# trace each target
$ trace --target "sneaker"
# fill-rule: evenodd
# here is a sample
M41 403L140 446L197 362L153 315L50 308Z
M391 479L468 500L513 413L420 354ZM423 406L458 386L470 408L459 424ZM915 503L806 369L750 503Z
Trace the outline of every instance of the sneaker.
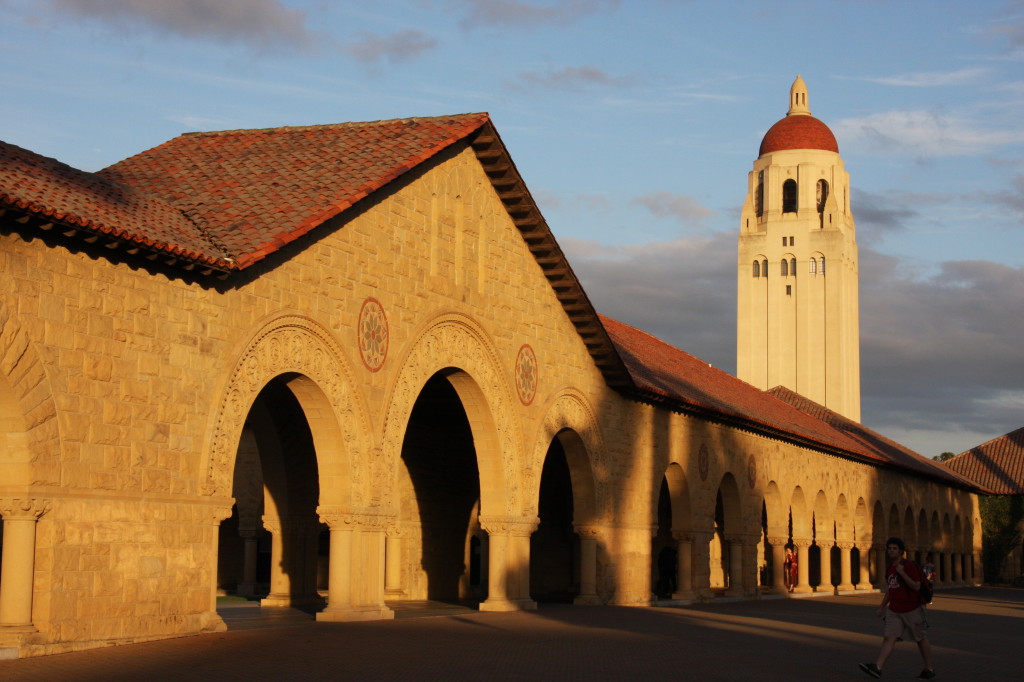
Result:
M917 679L922 680L932 679L936 677L936 673L935 673L934 669L923 669L919 675L918 675Z
M881 678L882 671L873 663L863 663L859 665L861 670L872 677L877 678Z

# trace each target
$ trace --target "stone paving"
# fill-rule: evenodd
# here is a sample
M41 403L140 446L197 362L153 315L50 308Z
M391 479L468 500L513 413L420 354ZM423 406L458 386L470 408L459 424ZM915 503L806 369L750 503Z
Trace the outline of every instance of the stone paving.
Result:
M287 610L261 616L253 609L225 609L228 632L14 661L0 661L0 681L105 681L180 682L252 680L401 680L405 681L456 680L786 680L868 680L856 664L875 658L880 641L881 622L874 616L879 594L806 599L777 599L665 608L543 606L536 612L490 613L424 605L393 620L356 623L315 623L309 614ZM1023 680L1022 653L1024 629L1024 590L1004 588L964 588L939 592L928 612L936 665L940 680ZM883 680L912 680L922 667L914 644L901 642L884 670Z

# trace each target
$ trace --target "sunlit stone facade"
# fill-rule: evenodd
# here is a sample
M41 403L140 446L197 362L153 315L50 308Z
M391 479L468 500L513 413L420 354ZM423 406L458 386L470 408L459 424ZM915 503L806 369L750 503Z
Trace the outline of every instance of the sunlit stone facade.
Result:
M622 353L624 340L643 345L643 335L619 328L616 344L590 342L608 335L585 299L567 303L563 291L574 281L550 235L510 205L530 199L523 185L501 183L505 151L488 122L310 232L241 271L207 277L139 240L112 236L15 198L6 174L0 245L0 512L3 522L0 586L0 655L27 656L221 630L216 598L231 593L260 599L264 609L314 603L321 621L388 619L408 600L462 601L486 610L532 609L544 601L644 606L658 600L696 600L782 592L781 549L791 543L801 554L799 594L869 589L878 579L878 549L888 534L902 534L914 550L933 550L948 558L943 582L970 583L980 576L977 507L971 488L928 471L914 473L759 423L731 409L700 409L637 390L634 376L607 349ZM666 547L678 558L669 581L660 573L657 558ZM739 382L722 374L710 386L726 400Z

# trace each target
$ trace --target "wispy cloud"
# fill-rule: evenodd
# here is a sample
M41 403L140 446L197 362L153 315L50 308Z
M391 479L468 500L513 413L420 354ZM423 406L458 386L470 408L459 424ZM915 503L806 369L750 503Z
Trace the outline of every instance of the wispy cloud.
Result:
M395 63L412 59L437 46L437 41L421 31L413 29L410 29L383 36L371 33L362 33L358 39L347 44L342 50L364 64L374 64L382 60L386 60L391 63Z
M277 0L180 0L173 2L162 0L49 0L50 4L57 12L95 20L116 30L127 31L142 27L194 39L210 39L230 42L261 50L282 49L311 50L320 38L307 27L305 12L285 6Z
M700 225L707 218L713 215L714 211L704 206L690 196L662 191L648 194L633 199L633 203L640 205L656 216L673 218L687 225Z
M857 145L865 151L880 153L909 154L932 157L976 155L986 153L1003 145L1024 143L1024 129L987 130L980 127L973 121L966 119L919 110L882 112L859 118L842 119L831 126L845 148Z
M975 68L946 72L921 72L889 76L875 77L848 78L844 80L859 80L886 85L904 87L947 87L973 84L988 74L988 70L983 68Z
M535 28L545 25L565 26L583 17L617 6L619 0L575 0L550 4L544 4L522 0L464 0L463 4L469 6L469 15L461 24L466 28L472 28L494 26L498 27Z
M599 68L587 66L567 67L545 72L521 72L515 80L508 83L510 89L522 90L540 88L565 91L578 91L590 86L612 87L619 88L628 87L641 81L639 76L613 76Z

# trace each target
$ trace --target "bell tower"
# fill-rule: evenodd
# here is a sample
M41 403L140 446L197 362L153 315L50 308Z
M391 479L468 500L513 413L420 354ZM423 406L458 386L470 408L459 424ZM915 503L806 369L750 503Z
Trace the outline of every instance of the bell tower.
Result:
M807 86L799 75L791 86L788 113L765 133L748 180L748 189L742 212L738 249L737 377L763 390L782 385L855 421L860 421L858 258L854 222L849 203L849 178L832 131L810 113Z

